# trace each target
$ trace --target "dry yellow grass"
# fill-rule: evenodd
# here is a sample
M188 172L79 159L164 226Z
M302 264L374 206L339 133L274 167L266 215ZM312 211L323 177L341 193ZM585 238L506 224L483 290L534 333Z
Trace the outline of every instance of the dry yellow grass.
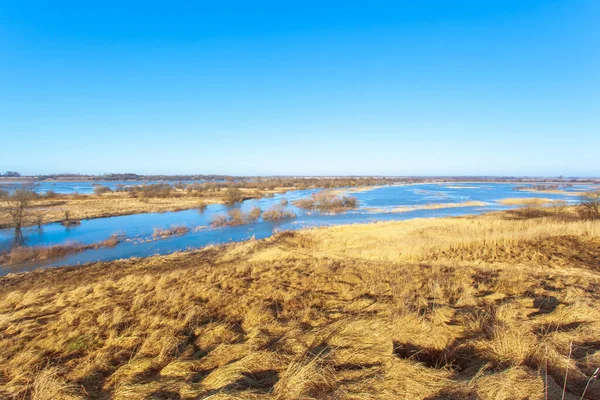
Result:
M77 268L51 269L0 278L0 398L64 399L105 398L124 399L515 399L561 399L565 373L568 369L565 399L579 399L589 378L600 363L600 223L550 216L530 219L518 211L476 217L417 220L337 227L297 232L283 232L273 238L167 256L93 264ZM592 380L586 393L586 399L600 399L600 384Z
M487 203L479 201L465 201L467 202L455 203L436 203L420 205L408 206L399 206L387 209L385 208L367 208L368 212L379 213L386 212L397 213L401 213L414 211L419 210L426 210L439 209L450 208L471 207L475 207L486 206Z
M507 205L515 205L534 206L538 206L549 205L564 202L563 200L556 200L545 198L506 198L498 201L499 203Z
M35 218L37 214L43 215L43 223L64 221L65 217L65 211L69 213L70 218L76 220L154 212L163 212L199 208L208 204L226 203L226 190L219 193L211 193L205 197L198 197L182 195L181 197L153 198L133 198L125 193L109 193L101 195L87 195L63 196L53 199L41 198L32 202L31 217L26 221L29 226L36 223ZM284 189L279 189L272 191L260 191L253 189L241 189L245 196L258 198L266 194L284 191ZM0 228L10 227L10 218L0 210Z

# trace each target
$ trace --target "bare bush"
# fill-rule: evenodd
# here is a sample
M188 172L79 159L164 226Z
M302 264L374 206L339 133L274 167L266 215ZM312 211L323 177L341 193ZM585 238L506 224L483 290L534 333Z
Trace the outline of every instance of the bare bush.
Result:
M311 209L319 211L339 211L356 208L358 205L358 200L352 196L346 196L336 195L332 193L322 191L311 196L311 198L297 200L294 203L298 208Z
M232 226L236 226L254 222L260 218L262 211L259 207L254 207L251 211L247 212L243 212L239 209L230 209L227 215L228 216L221 214L214 215L211 221L211 227Z
M159 228L155 228L152 236L155 238L162 238L174 236L177 236L185 234L189 232L189 228L187 226L183 225L178 225L180 226L173 226L169 228L163 229Z
M266 211L264 212L262 216L264 220L275 220L282 219L295 218L296 216L294 213L285 209L280 205L276 205L271 207Z
M167 198L173 196L173 187L168 184L162 183L160 184L152 184L148 185L134 186L124 187L123 190L129 193L130 196L136 198Z
M228 224L229 226L233 226L240 225L245 223L245 219L244 215L240 209L233 209L228 212Z
M211 222L211 226L215 227L219 227L226 226L228 222L227 216L222 214L217 214L212 217Z
M238 188L232 187L234 188L229 188L226 193L226 202L230 204L232 204L240 202L244 200L244 197L242 191Z
M588 219L600 219L600 190L596 190L585 193L581 198L581 201L579 207L579 211L581 216Z
M247 218L247 222L253 222L259 219L262 213L262 210L258 207L254 207L247 215L246 220Z

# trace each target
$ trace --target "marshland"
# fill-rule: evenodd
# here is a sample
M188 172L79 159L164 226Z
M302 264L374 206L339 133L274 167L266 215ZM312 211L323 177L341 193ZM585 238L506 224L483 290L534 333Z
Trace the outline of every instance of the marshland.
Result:
M595 190L595 181L572 183L564 189L566 193L526 192L518 189L518 183L490 182L447 183L443 180L418 183L386 178L285 179L281 178L239 178L235 180L202 183L187 181L142 182L91 184L89 194L74 193L83 187L82 182L70 183L66 181L57 184L63 193L57 193L51 189L56 182L43 182L36 185L4 185L5 200L0 206L0 220L5 226L0 231L0 253L10 252L18 232L25 247L37 249L29 260L23 257L3 257L0 274L30 270L46 266L73 265L94 261L108 261L120 258L149 256L241 240L266 238L281 230L295 230L309 227L428 217L455 216L521 207L537 208L550 205L565 206L577 204L585 190ZM26 203L19 229L15 229L10 212L10 198L17 192L24 194ZM114 235L122 238L116 246L98 245ZM32 256L40 253L55 254L51 257ZM60 247L62 251L52 251L52 247Z
M583 217L576 207L531 209L527 207L472 216L389 221L280 232L270 237L163 256L92 263L78 267L47 268L0 278L1 395L6 398L67 399L104 398L127 399L195 399L199 398L280 399L334 398L431 399L599 399L600 383L596 378L600 359L600 296L600 219Z
M23 244L6 248L0 258L5 276L0 279L1 396L9 398L55 399L116 398L194 399L199 398L289 399L308 398L367 398L600 399L599 365L600 297L600 200L590 183L571 186L569 194L524 192L511 183L470 183L380 184L361 187L295 189L247 198L241 188L227 188L217 199L225 204L204 203L193 210L80 220L78 224L51 223L21 228ZM14 187L4 193L4 211L11 215L13 196L26 195L24 220L32 210L54 212L47 202L59 198L73 221L80 214L68 205L81 198L102 209L101 197L114 195L104 188L87 195L47 195L27 186ZM182 187L164 184L157 186L133 186L125 191L129 199L205 199ZM5 243L14 239L15 227L3 230ZM98 241L109 229L121 231ZM134 218L140 221L133 231L130 225Z

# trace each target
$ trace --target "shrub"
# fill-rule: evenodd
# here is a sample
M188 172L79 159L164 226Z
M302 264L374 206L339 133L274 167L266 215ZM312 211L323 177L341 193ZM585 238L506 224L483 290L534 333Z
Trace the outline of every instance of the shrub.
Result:
M164 198L169 197L172 193L172 187L168 184L155 184L151 185L145 185L141 187L143 196L149 198L153 197L158 198Z
M263 213L263 220L275 220L289 218L294 218L297 216L293 212L286 210L280 205L276 205L271 207Z
M173 236L177 236L185 234L189 232L189 228L188 227L183 225L178 225L180 226L174 226L166 229L154 228L154 231L152 236L155 238L161 238Z
M311 209L319 211L338 211L355 208L358 206L358 200L352 196L341 196L326 192L318 192L320 193L313 194L311 198L297 200L293 204L300 208Z
M582 217L589 219L600 219L600 190L588 192L581 196L581 201L579 207L579 212Z
M118 234L114 234L104 241L99 243L98 247L113 247L117 245L124 239L124 235Z
M217 214L212 217L211 222L211 226L216 227L226 226L228 224L228 220L226 215L221 214Z
M240 209L233 209L228 212L228 225L231 226L240 225L244 223L245 221L244 215Z
M300 208L308 209L312 209L315 205L315 201L313 197L310 198L300 199L294 202L294 205Z
M253 222L259 219L262 213L262 211L259 207L255 207L246 215L247 222Z
M94 193L97 195L103 195L101 194L112 192L112 188L111 190L109 187L98 185L93 188Z
M46 191L45 196L47 198L54 198L58 197L58 195L55 191L51 190L47 190L49 191Z
M129 193L130 197L135 198L141 197L148 198L166 198L172 196L173 192L171 185L162 183L160 184L156 184L124 187L123 190Z
M211 221L211 226L215 227L228 226L236 226L248 223L254 222L260 218L262 211L259 207L255 207L249 212L245 213L238 209L230 209L227 215L220 214L214 215Z
M230 204L232 204L243 201L244 200L243 193L239 188L228 188L226 194L226 202Z

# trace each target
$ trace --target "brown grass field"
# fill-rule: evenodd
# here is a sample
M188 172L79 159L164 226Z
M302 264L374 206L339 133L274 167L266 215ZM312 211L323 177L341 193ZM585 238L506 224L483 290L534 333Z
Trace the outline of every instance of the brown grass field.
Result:
M544 210L534 215L517 210L474 217L427 219L345 226L281 233L269 239L143 259L132 259L70 268L48 269L0 278L0 398L15 399L436 399L600 399L600 381L589 379L600 365L600 221L581 221L572 214L558 216Z

